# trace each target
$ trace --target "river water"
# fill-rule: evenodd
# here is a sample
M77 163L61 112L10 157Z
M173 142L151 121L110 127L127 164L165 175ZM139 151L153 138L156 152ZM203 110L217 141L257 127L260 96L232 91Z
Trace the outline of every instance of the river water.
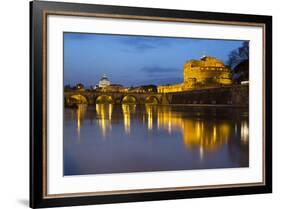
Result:
M64 163L64 175L104 174L111 173L143 172L200 169L227 168L248 167L249 163L249 138L248 109L228 107L199 107L177 106L140 105L130 104L116 105L108 104L97 104L94 106L81 105L77 108L64 108L64 143L63 147Z

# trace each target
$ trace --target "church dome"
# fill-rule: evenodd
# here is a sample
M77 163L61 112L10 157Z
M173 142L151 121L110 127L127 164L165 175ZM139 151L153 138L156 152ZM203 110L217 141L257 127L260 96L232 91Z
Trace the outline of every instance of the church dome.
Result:
M103 75L101 79L99 80L102 81L108 81L108 77L107 79L106 75Z
M103 88L110 85L110 82L106 75L104 74L100 80L98 86L102 88Z

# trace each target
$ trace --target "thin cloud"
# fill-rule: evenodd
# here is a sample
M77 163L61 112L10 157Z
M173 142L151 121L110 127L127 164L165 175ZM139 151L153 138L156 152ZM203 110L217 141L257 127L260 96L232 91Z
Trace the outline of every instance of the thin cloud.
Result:
M172 43L172 41L166 38L151 37L139 36L125 36L119 38L120 43L124 45L125 46L127 50L134 50L140 52L145 52L145 51L159 48L163 47L167 47L171 45Z
M180 69L176 68L165 67L155 66L146 66L142 68L141 67L141 71L145 72L149 74L164 74L171 73L180 72Z
M162 85L175 84L182 83L182 81L183 81L181 77L174 77L164 78L160 78L156 76L155 77L151 77L148 79L144 81L140 82L135 82L134 85L146 85L150 84L155 85Z

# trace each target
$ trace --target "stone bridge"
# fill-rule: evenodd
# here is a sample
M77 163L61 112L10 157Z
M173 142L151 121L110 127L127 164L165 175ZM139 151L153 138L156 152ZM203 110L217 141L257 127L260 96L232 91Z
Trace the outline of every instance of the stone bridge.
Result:
M170 100L169 96L162 93L150 92L145 93L125 92L106 92L86 91L82 91L74 90L72 91L65 91L64 94L64 98L65 104L70 105L74 103L94 104L99 103L105 103L120 104L124 103L145 104L170 104Z
M105 103L120 104L124 103L145 104L158 104L165 105L169 104L190 105L218 105L241 106L248 106L249 100L249 85L232 85L232 86L201 89L195 89L181 92L165 93L148 92L144 93L128 92L107 92L85 91L71 90L73 91L64 91L64 100L66 105L70 105L80 103L88 104Z

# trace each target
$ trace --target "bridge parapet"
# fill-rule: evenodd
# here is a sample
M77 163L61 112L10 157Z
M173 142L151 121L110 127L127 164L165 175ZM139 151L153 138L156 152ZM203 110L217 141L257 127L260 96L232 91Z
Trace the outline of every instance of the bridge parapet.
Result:
M68 91L64 92L64 97L67 104L72 98L73 98L78 95L82 96L83 97L87 100L88 104L94 104L101 101L98 100L101 99L102 96L106 103L107 102L111 103L118 104L129 102L130 104L130 102L138 104L143 104L152 102L153 103L162 104L163 96L164 94L152 92L142 93L143 92L138 93L132 92L105 92L85 91L77 91L73 90L75 91Z

